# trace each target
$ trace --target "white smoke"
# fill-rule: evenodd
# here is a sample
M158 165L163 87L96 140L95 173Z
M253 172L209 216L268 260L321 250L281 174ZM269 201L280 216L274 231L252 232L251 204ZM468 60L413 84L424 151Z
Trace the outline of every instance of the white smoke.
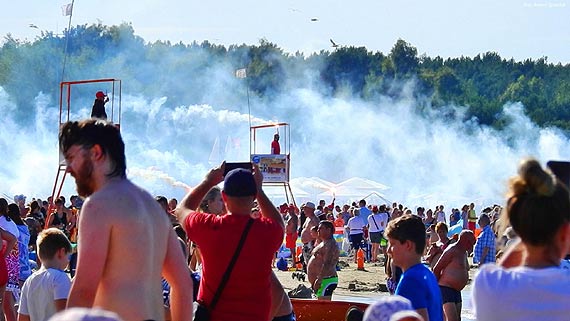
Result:
M247 102L237 79L226 78L217 81L240 93L231 100L212 99L215 104L189 102L186 106L168 106L168 97L152 97L137 93L123 93L121 131L126 145L128 176L155 195L181 198L189 187L197 185L210 168L218 164L210 163L212 151L217 139L222 157L230 161L244 161L249 159L250 123L255 125L277 121L291 123L291 137L282 137L282 146L291 144L291 178L317 176L335 183L356 176L378 181L390 187L385 193L387 199L411 206L445 204L448 209L472 201L485 205L501 201L506 188L506 180L515 173L517 164L522 157L531 156L545 162L550 159L570 159L569 140L559 130L552 128L541 129L524 116L524 108L519 102L505 105L502 112L508 124L501 132L478 124L476 120L463 121L464 107L446 106L451 113L426 108L421 113L417 112L419 102L413 98L413 83L408 84L398 99L380 97L371 102L349 97L328 97L310 88L296 88L266 103L251 97L251 119L247 112ZM51 194L58 166L57 133L58 105L39 92L33 107L35 115L27 123L19 122L12 116L15 106L4 90L0 87L0 112L4 117L1 128L0 147L5 156L0 164L0 191L8 195L23 194L44 199ZM256 147L259 153L267 153L275 129L269 128L256 136ZM88 117L90 109L82 106L70 114L72 119ZM73 179L69 176L61 193L67 196L75 193ZM224 89L218 85L208 85L212 97Z

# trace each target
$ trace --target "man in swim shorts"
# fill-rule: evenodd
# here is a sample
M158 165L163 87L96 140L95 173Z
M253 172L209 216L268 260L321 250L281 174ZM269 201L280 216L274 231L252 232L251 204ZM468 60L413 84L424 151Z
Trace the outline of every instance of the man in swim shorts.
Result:
M286 234L285 240L286 244L286 248L290 250L292 261L292 265L294 268L296 264L295 259L296 247L296 243L298 236L298 232L297 234L299 219L295 212L294 208L289 207L288 212L289 212L285 230Z
M461 290L467 285L469 278L468 272L469 266L467 260L467 256L473 249L475 242L475 238L473 232L469 230L463 230L460 234L457 242L448 246L434 267L433 271L437 279L441 292L443 303L443 310L446 321L459 321L462 307Z
M307 271L308 279L318 299L323 300L331 300L333 291L337 288L338 278L336 268L339 258L339 249L333 236L334 232L334 227L331 221L321 221L318 226L318 236L321 241L312 251L312 255L307 266Z
M315 204L311 202L307 202L304 207L304 211L306 218L305 222L304 222L301 234L301 240L303 244L302 252L304 269L305 269L310 259L311 253L313 249L313 245L315 240L311 235L311 227L317 227L319 223L319 219L315 216Z

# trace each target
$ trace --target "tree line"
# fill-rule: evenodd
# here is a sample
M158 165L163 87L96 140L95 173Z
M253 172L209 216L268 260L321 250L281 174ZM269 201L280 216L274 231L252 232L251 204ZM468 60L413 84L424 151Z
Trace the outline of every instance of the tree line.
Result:
M217 45L207 41L188 44L165 41L146 42L136 34L130 23L112 26L99 24L75 26L59 35L44 31L32 41L15 39L9 34L5 36L0 49L0 86L14 99L19 117L25 117L39 91L58 98L59 83L62 79L71 80L117 77L123 80L123 91L144 92L167 97L171 105L208 102L207 94L212 87L211 81L220 81L220 74L231 76L236 69L247 68L247 85L251 94L267 101L294 88L310 88L326 95L350 95L369 101L385 96L397 98L402 94L404 86L414 85L413 95L417 98L417 112L428 106L436 108L453 105L466 107L465 120L477 119L478 123L501 129L505 121L501 116L502 106L509 102L521 102L531 120L540 126L556 126L566 131L570 131L570 65L548 63L547 57L519 61L503 58L494 52L483 53L474 57L444 58L419 55L416 47L401 39L396 42L389 53L373 52L363 47L345 46L308 55L285 52L275 44L263 39L256 45Z

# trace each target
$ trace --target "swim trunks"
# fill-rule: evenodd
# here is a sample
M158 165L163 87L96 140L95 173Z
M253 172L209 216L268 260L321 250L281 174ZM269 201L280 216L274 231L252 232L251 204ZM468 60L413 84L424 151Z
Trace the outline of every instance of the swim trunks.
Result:
M296 317L294 313L295 312L291 312L291 313L286 315L275 317L271 320L274 321L296 321Z
M455 303L462 303L461 292L454 289L450 287L439 285L442 297L443 303L450 303L448 302Z
M290 249L292 248L296 248L297 233L287 233L286 236L286 247ZM294 253L291 254L294 256Z
M317 297L330 296L331 296L333 292L337 287L338 281L338 277L334 276L336 277L331 277L325 278L322 280L320 288L318 289L316 293Z

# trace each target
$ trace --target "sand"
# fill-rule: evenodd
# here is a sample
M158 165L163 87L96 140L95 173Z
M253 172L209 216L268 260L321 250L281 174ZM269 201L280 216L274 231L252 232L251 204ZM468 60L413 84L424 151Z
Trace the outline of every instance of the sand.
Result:
M384 266L380 263L365 263L363 271L357 269L357 265L347 258L341 258L340 261L348 263L347 266L338 271L339 284L333 295L333 300L371 303L383 296L390 295L385 286L386 282L386 275L384 271ZM293 271L284 272L274 269L275 273L281 282L287 292L295 288L300 284L310 287L308 280L304 282L292 277ZM462 320L474 320L472 308L470 301L471 293L471 281L462 292L463 301ZM478 269L472 268L469 273L472 281Z
M372 294L379 295L389 295L385 287L386 277L384 270L384 266L378 263L365 263L365 270L358 270L356 264L348 261L345 257L340 259L349 265L338 271L339 284L334 293L335 295L352 296L364 296ZM294 289L300 284L310 287L309 281L305 280L305 282L292 278L293 271L284 272L275 269L275 273L287 291ZM345 266L342 262L340 266Z

